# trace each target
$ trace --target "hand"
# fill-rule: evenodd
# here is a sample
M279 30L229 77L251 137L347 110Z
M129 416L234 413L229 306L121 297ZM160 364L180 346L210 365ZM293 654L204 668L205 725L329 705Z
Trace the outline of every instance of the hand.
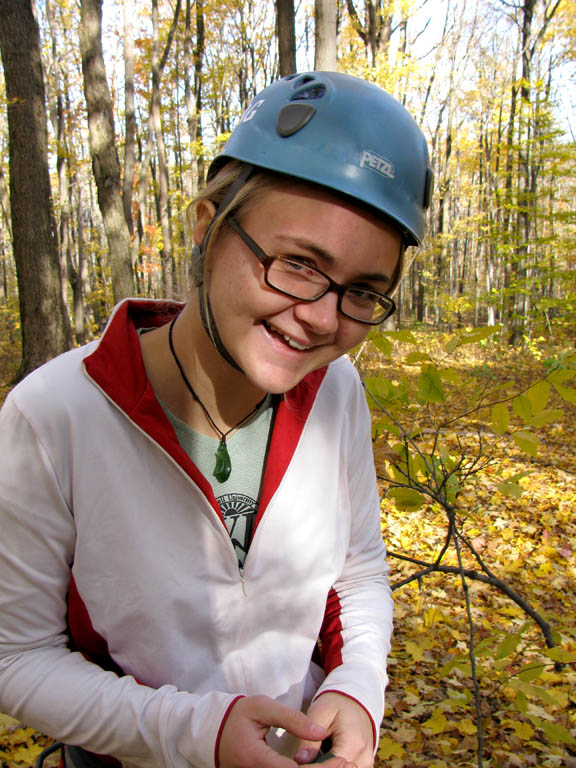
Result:
M279 754L266 743L265 738L270 727L282 728L296 737L312 742L321 742L328 734L325 728L315 723L304 713L281 704L265 696L249 696L237 700L225 721L220 740L218 756L220 768L297 768L296 762ZM349 768L343 759L330 768Z
M353 699L342 694L332 692L328 692L318 697L309 708L307 714L316 723L325 727L332 741L331 752L360 768L372 768L374 761L374 752L372 720L362 706ZM320 744L313 739L304 738L300 740L294 760L300 764L310 763L315 759L319 751ZM322 764L322 768L340 768L330 760Z

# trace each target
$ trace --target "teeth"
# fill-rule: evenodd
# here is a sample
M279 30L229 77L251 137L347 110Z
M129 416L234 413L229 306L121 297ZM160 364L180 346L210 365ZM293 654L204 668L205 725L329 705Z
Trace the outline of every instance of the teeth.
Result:
M278 334L280 336L288 343L288 345L300 351L306 351L312 348L312 345L308 346L303 345L297 342L289 336L274 328L266 322L264 324L268 330Z
M283 333L283 337L286 342L292 347L296 349L301 351L305 351L311 348L310 346L305 346L300 344L288 336L284 334Z

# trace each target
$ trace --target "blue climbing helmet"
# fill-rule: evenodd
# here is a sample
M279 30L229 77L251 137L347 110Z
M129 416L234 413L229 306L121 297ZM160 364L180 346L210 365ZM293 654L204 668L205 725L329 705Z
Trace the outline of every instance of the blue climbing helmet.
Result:
M251 165L324 186L370 206L383 214L403 232L407 246L420 244L424 236L426 212L429 205L433 178L425 137L412 116L397 100L374 84L348 74L318 71L287 76L275 82L258 94L244 113L222 150L213 160L208 173L209 179L230 160L235 159Z

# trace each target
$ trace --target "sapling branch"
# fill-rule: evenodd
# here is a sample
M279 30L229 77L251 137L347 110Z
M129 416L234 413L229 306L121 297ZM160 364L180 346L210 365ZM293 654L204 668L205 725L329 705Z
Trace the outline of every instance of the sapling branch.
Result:
M472 611L468 585L464 571L460 542L460 537L456 527L455 519L453 519L450 526L457 556L462 588L464 593L469 632L468 654L471 667L471 675L473 683L475 705L477 740L477 764L478 768L483 768L484 735L482 721L481 700L481 695L476 666L475 645L475 626Z

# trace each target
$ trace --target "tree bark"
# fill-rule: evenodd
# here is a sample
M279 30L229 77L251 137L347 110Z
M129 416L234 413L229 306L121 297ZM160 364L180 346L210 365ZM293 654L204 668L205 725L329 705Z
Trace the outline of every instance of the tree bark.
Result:
M365 4L366 16L365 26L361 22L354 4L353 0L346 0L347 7L353 27L364 43L369 54L371 66L376 66L378 55L387 53L392 32L392 19L391 10L387 5L383 8L381 2L373 2L373 0L366 0Z
M159 169L159 215L163 239L162 256L165 290L166 297L172 297L174 293L174 271L172 247L172 233L170 221L169 182L166 154L161 117L161 102L160 85L164 66L160 61L159 25L157 0L152 0L153 34L152 63L152 87L151 114L154 130ZM164 56L167 57L171 46L179 15L181 2L177 0L173 21L169 34Z
M315 55L314 66L315 70L330 71L336 70L337 62L337 0L315 0Z
M30 0L0 0L0 46L6 87L9 146L11 212L14 257L17 273L22 334L22 360L17 379L21 378L35 368L71 347L71 327L62 299L60 263L47 157L47 135L45 97L39 31Z
M279 59L279 73L281 77L287 76L296 72L295 12L294 5L294 0L276 0L276 12L277 32Z
M123 196L124 215L131 235L134 229L132 213L132 206L135 160L136 123L135 105L134 66L134 52L133 25L134 7L133 0L124 0L123 12L124 22L124 67L125 89L125 140L124 163Z
M68 278L67 267L70 260L71 238L71 210L69 200L69 160L70 154L68 144L67 129L65 113L70 114L69 102L65 110L64 101L64 94L68 95L65 71L61 71L61 59L58 48L58 35L55 28L53 10L50 0L46 0L45 5L48 24L51 39L53 92L52 105L49 110L52 117L53 130L57 140L57 151L56 164L58 179L58 191L60 207L60 219L57 223L59 235L59 255L62 278L62 293L65 306L67 306L67 284Z
M84 87L87 109L93 172L98 192L98 203L102 216L108 244L111 265L113 294L115 302L133 294L133 275L131 266L130 237L124 213L120 167L115 144L112 101L107 82L101 40L102 18L102 0L81 0L80 41Z

